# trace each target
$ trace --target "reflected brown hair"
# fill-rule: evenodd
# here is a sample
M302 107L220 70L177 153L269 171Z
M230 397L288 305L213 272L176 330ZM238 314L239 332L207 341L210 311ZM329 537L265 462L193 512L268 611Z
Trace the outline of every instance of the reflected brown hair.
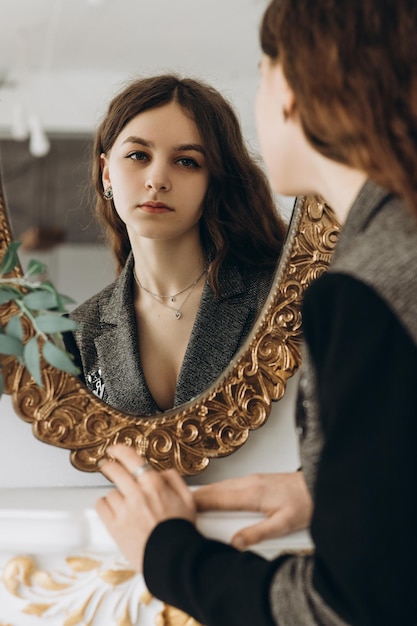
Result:
M280 60L285 75L296 97L297 108L305 135L314 148L327 157L364 171L377 183L401 195L417 216L417 48L415 44L417 29L417 2L411 0L272 0L264 14L261 29L261 43L263 51L274 61Z
M119 272L123 268L131 248L125 225L116 212L113 201L104 200L100 160L100 155L109 151L120 133L129 121L142 112L174 102L178 103L195 122L201 136L210 177L200 224L200 229L203 246L211 261L208 277L211 287L217 293L219 269L224 261L236 262L242 265L263 268L275 268L281 250L286 229L278 214L265 174L250 155L243 139L239 122L231 106L219 92L202 82L188 78L183 79L171 74L135 80L112 100L106 115L97 131L94 144L93 180L97 194L96 213L105 226L108 240L117 262Z

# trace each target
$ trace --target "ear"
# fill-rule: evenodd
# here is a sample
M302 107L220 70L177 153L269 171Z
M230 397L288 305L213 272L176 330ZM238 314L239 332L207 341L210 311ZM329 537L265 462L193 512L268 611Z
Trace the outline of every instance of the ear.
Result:
M110 175L109 172L109 168L108 159L105 153L100 154L100 163L102 174L102 180L103 188L105 189L109 186L111 185Z
M274 86L278 100L279 98L280 105L286 119L292 118L296 112L297 106L295 95L286 78L280 63L276 63L273 70L274 76Z

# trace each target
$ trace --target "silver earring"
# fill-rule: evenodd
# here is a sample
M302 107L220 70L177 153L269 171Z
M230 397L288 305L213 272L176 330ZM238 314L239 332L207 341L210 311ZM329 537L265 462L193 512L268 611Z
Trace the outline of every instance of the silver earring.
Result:
M113 198L113 191L111 186L110 186L106 188L103 193L103 197L107 200L112 200Z

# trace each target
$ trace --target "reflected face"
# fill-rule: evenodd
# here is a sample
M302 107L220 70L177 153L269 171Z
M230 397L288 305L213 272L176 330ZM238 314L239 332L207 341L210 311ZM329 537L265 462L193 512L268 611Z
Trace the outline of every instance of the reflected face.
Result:
M176 102L140 113L125 126L108 153L101 156L103 187L112 186L115 207L120 217L126 225L130 238L141 237L153 239L174 239L198 232L198 226L209 181L209 173L200 134L195 123Z

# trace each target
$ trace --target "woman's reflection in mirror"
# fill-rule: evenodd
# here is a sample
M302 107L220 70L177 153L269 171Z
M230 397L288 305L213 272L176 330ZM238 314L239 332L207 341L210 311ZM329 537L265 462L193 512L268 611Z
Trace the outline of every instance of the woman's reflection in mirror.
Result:
M133 81L113 99L95 137L93 175L97 201L96 212L103 224L120 273L116 281L75 310L71 316L81 324L74 337L86 383L108 403L123 411L148 415L180 405L201 393L219 376L245 341L268 294L285 234L284 224L279 216L265 174L246 148L237 117L230 105L218 91L199 81L170 74Z

